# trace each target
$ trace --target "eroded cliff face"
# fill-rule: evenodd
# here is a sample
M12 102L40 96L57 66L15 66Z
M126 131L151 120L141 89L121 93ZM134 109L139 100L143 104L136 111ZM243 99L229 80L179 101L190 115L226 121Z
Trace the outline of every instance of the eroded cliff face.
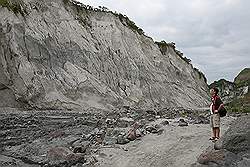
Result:
M205 78L179 55L172 44L165 44L163 52L153 40L134 29L121 17L112 13L87 9L73 3L59 0L22 0L17 12L7 7L0 7L0 91L2 96L3 92L9 92L0 101L2 106L17 106L23 104L42 109L71 109L92 107L106 109L112 108L118 105L135 105L143 107L148 107L156 105L182 107L199 107L206 106L208 101L207 88ZM7 104L6 98L10 99Z

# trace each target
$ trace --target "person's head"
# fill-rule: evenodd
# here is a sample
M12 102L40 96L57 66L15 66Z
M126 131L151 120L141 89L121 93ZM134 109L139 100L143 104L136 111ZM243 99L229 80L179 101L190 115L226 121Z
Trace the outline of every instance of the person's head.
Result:
M217 95L218 95L219 89L215 87L211 89L210 88L210 93L212 96Z

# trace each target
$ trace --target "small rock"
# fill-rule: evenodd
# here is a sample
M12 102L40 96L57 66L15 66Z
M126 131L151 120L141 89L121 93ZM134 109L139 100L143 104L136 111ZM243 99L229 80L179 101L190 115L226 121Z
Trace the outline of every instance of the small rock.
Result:
M157 112L153 110L146 110L146 113L152 115L157 115Z
M216 141L214 145L214 149L217 150L223 149L223 143L221 139L220 137L220 139Z
M106 122L107 125L113 125L115 121L114 119L107 118L105 122Z
M160 124L166 126L164 125L169 125L169 121L165 120L160 123Z
M158 124L156 124L153 126L157 129L163 128L162 127L162 125Z
M177 125L182 127L183 126L188 126L188 123L183 120L185 119L180 119L179 121L179 125Z
M155 127L151 126L148 126L144 129L147 131L151 133L157 133L157 129Z
M103 141L103 144L106 145L113 145L117 143L117 138L116 137L112 137L106 136Z
M158 135L161 135L164 131L164 129L159 129L157 132Z
M131 141L124 136L123 135L119 135L117 138L117 144L123 144L121 145L129 143Z
M74 154L75 153L85 153L88 148L89 148L90 144L90 142L88 141L78 141L72 144Z
M143 130L141 129L137 129L136 132L136 137L142 137L143 135Z
M134 119L126 117L123 117L119 119L117 123L117 126L123 128L125 128L132 125L134 123Z

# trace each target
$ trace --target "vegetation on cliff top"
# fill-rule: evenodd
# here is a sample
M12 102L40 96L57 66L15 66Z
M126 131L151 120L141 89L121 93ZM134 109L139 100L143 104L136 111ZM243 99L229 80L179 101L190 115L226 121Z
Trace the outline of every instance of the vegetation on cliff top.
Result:
M166 41L162 40L161 42L157 42L156 40L155 44L157 44L160 49L160 50L163 55L165 55L168 48L168 46L172 47L177 55L183 60L187 63L189 64L191 63L191 59L187 59L189 58L183 56L183 53L178 50L176 50L175 44L174 42L168 43Z
M8 10L12 11L16 14L20 13L22 16L26 16L24 15L28 13L27 12L25 8L24 3L23 4L22 0L14 0L16 1L10 0L0 0L0 6L8 8Z
M85 5L75 0L63 0L64 4L67 5L74 5L77 9L79 13L82 10L96 11L100 12L111 13L117 17L118 17L122 24L141 35L145 35L144 31L140 28L132 21L125 15L123 15L123 14L111 11L106 7L102 6L100 6L97 8L93 7L89 5Z

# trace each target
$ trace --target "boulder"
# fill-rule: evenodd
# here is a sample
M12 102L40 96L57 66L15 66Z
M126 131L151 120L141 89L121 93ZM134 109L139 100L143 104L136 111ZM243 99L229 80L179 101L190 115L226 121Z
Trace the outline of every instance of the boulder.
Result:
M80 163L84 163L85 161L84 154L76 153L74 153L69 149L65 147L56 147L48 150L47 154L47 158L49 162L47 162L51 165L55 165L53 166L66 164L71 165L76 164L80 162Z
M238 118L232 123L230 127L226 132L223 137L222 147L232 152L237 154L241 153L242 154L246 154L247 157L250 158L250 153L249 155L250 147L250 115L245 115L247 116L242 116Z
M232 167L236 166L239 161L243 159L242 158L233 153L228 151L224 149L218 150L210 149L212 150L208 150L200 155L197 160L199 164L201 164L205 165L209 167L214 167L212 166L219 167Z

